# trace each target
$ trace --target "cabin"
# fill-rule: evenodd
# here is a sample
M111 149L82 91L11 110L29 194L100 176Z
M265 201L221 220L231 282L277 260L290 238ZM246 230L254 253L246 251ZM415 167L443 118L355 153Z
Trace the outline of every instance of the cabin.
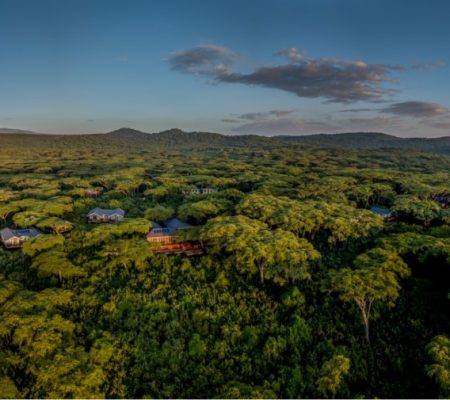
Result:
M93 224L98 223L108 223L117 222L123 219L125 215L125 211L119 208L113 209L108 209L94 208L87 214L88 222Z
M152 228L147 235L147 239L150 243L157 244L153 249L154 254L183 254L187 256L198 255L203 253L203 246L201 242L197 240L180 240L178 233L182 230L192 228L193 226L176 218L172 218L164 222L163 226L155 222L152 222Z
M100 188L90 188L86 190L85 195L86 198L96 198L100 196L103 192L104 191Z
M387 208L378 206L374 206L369 210L375 214L382 216L385 222L391 222L395 220L396 219L396 215L395 211L393 211Z
M433 198L442 208L446 208L449 207L450 203L450 195L440 195L438 196L434 196L434 198Z
M175 231L172 229L167 227L163 227L157 223L152 221L152 228L146 237L149 242L154 243L171 243L175 241Z
M34 228L24 229L15 229L5 228L0 231L0 240L7 249L20 248L24 242L31 238L41 235L40 231Z
M207 188L187 188L182 190L182 194L186 196L189 195L204 195L218 192L218 189L214 188L210 188L206 187Z
M152 221L152 227L151 231L147 235L147 240L152 243L173 243L177 241L176 231L182 229L188 229L193 227L193 226L180 220L176 218L171 218L164 222L164 227L157 223Z

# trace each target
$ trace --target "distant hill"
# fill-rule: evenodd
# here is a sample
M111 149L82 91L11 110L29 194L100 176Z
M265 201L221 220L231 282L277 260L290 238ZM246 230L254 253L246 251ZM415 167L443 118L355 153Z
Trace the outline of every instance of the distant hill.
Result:
M274 138L284 142L294 144L303 144L324 147L332 147L356 149L356 148L371 149L385 148L410 149L429 152L450 154L450 136L435 138L402 138L382 133L372 132L356 132L352 133L326 134L320 134L301 136L278 136Z
M122 128L106 133L75 135L55 135L45 134L33 135L31 131L12 130L15 132L5 132L0 135L0 146L17 145L29 146L36 148L42 148L76 146L88 146L94 149L98 146L115 148L119 147L125 150L150 151L154 149L172 149L176 150L193 149L250 147L255 149L294 146L312 146L328 148L369 149L391 148L396 149L408 149L435 153L450 154L450 137L432 138L401 138L383 133L369 132L331 134L322 134L302 136L282 136L270 137L254 135L238 135L234 136L208 132L186 132L179 129L172 129L156 133L147 133L130 128Z
M38 134L37 132L26 130L17 129L13 128L0 128L0 134Z
M113 137L117 139L127 140L142 141L160 147L187 148L206 147L227 147L259 145L266 146L281 144L277 140L263 136L251 135L242 135L236 136L224 135L216 133L206 132L186 132L176 128L156 133L147 133L129 128L120 128L120 129L107 133L107 137Z

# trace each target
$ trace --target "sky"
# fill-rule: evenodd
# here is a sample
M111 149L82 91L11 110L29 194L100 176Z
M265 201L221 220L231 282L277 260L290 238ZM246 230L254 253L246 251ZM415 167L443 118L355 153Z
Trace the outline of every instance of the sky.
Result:
M434 137L450 135L450 23L450 2L446 0L190 0L127 0L0 0L0 127L14 128L53 133L87 133L106 132L125 126L151 133L177 127L186 131L205 131L229 134L295 135L363 131L383 132L405 137L421 136Z

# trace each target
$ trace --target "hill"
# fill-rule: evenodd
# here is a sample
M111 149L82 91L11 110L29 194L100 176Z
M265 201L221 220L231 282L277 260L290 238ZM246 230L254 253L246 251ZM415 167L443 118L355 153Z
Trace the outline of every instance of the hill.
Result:
M11 128L0 128L0 134L38 134L37 132L26 130Z
M382 133L372 132L357 132L353 133L327 134L320 134L301 136L278 136L275 138L281 141L290 143L312 145L322 147L332 147L349 148L353 149L358 148L370 149L385 148L415 149L413 150L450 154L450 137L430 138L402 138Z
M144 151L158 149L171 149L175 150L196 149L208 149L246 147L258 149L290 146L311 146L327 148L368 149L381 149L385 148L400 149L406 149L443 154L450 154L450 137L432 138L402 138L382 133L372 132L365 132L330 134L320 134L301 136L283 136L269 137L254 135L226 135L208 132L186 132L179 129L172 129L155 133L148 133L125 127L106 133L71 135L62 135L46 134L32 135L33 132L16 130L12 132L6 131L1 134L0 143L5 148L18 145L28 148L63 148L76 146L96 148L100 146L104 148L119 148L123 150Z

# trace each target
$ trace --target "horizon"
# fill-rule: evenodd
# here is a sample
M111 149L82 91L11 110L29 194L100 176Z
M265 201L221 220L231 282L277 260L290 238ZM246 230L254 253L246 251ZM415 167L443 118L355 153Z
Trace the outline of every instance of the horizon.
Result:
M74 132L70 133L62 133L40 132L15 128L0 127L0 135L36 135L59 136L72 136L95 135L104 135L118 132L122 130L130 130L136 132L150 135L167 133L173 131L178 131L189 134L193 133L210 134L215 134L225 136L233 136L237 137L242 136L254 136L270 138L287 137L293 137L302 136L306 137L311 136L327 136L350 135L366 134L377 135L383 135L400 139L441 139L450 138L450 134L446 135L433 137L421 136L401 136L385 132L367 131L330 132L305 133L300 135L292 134L280 134L266 135L254 133L231 134L209 131L200 131L196 130L192 131L187 131L177 127L170 128L159 131L149 132L131 127L124 126L119 128L104 132L78 133Z
M132 126L143 132L160 132L181 125L185 131L215 132L228 135L257 135L261 136L327 134L355 132L380 132L399 137L442 137L450 135L450 72L449 68L450 52L446 40L450 33L446 17L450 11L450 3L436 0L430 5L417 0L390 2L384 0L360 3L354 0L285 1L282 5L273 0L240 2L233 0L223 3L194 0L190 2L136 1L127 7L120 1L26 0L1 0L0 33L5 40L2 44L4 59L0 65L0 125L9 128L56 134L88 134L108 132L119 126Z

